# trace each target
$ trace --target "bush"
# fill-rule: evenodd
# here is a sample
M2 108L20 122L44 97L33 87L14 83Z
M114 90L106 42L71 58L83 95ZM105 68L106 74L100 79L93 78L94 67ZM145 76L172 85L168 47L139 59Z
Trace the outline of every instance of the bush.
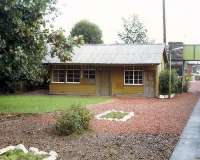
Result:
M73 105L70 110L67 110L62 116L57 119L56 126L55 125L56 130L59 135L69 135L73 133L77 133L79 134L86 130L88 130L89 126L89 122L91 118L91 114L90 114L89 110L84 107L82 107L79 105Z
M160 94L168 94L169 88L169 70L165 70L160 73L159 82L159 88ZM177 83L178 79L178 75L176 71L177 70L172 70L171 73L171 92L174 93L176 92Z
M182 78L178 78L176 85L176 88L175 93L182 93Z
M189 86L189 84L187 80L183 85L183 92L188 92Z

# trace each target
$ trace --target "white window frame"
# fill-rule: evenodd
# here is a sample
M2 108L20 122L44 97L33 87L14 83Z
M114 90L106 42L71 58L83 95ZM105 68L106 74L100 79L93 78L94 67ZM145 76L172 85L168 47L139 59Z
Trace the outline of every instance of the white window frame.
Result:
M83 69L83 78L85 78L84 75L84 71L88 71L88 75L86 79L93 80L96 80L96 69ZM89 78L89 74L90 76L89 71L95 71L95 75L94 73L95 77L94 79L93 78Z
M124 85L127 86L140 86L144 85L144 70L140 69L134 69L134 67L131 68L133 69L126 69L126 67L124 67ZM125 80L125 72L128 71L132 71L133 73L133 84L126 83ZM134 72L137 71L142 72L142 83L140 84L135 84L134 81L135 80L134 77Z
M66 74L65 83L71 84L69 83L74 84L79 84L81 79L81 69L68 69L66 70ZM79 82L69 82L67 80L67 72L70 70L74 70L72 71L76 70L80 71L80 77ZM73 81L74 81L74 77L73 77ZM72 75L74 76L74 74Z
M52 78L51 83L65 83L66 81L66 75L65 78L65 82L58 82L54 81L54 77L53 72L59 70L66 70L64 69L53 69L52 72ZM58 74L58 76L59 76L59 75Z

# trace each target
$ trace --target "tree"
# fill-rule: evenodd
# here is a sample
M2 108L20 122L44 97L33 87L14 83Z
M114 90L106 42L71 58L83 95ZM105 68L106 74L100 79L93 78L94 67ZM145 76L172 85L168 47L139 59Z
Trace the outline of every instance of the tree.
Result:
M123 23L123 29L122 31L118 33L119 38L125 43L128 44L144 44L148 42L147 31L147 30L144 25L139 19L138 16L134 15L132 16L131 16L127 19L124 18L122 19Z
M84 39L84 42L88 44L98 44L103 43L102 38L102 32L98 26L97 25L86 20L83 20L81 21L76 24L74 24L76 25L72 28L71 33L72 38L73 36L77 36L82 35Z
M55 43L61 45L57 45L58 49L51 55L57 55L60 57L64 57L63 60L67 59L66 53L62 51L62 55L59 49L64 47L63 51L69 50L71 51L76 40L72 39L73 43L62 45L64 44L69 42L63 37L59 39L52 40L58 32L50 33L49 29L46 26L46 16L54 12L56 0L5 0L0 0L0 65L0 90L9 91L14 91L18 83L22 81L29 81L27 82L37 81L42 73L42 60L48 51L47 47L47 43L50 42L53 47ZM62 32L59 32L59 36L63 34Z

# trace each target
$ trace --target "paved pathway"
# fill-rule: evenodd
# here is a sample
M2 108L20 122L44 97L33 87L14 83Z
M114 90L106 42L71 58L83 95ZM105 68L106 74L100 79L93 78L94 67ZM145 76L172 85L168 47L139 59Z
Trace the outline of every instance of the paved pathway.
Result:
M174 151L170 160L200 160L200 100L199 100L195 107L189 120L182 134L178 144L177 145Z

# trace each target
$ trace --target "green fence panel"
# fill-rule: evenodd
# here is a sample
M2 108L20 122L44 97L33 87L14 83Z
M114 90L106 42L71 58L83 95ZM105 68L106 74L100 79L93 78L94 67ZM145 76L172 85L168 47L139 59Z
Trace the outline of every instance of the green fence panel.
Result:
M186 60L194 60L195 56L194 58L194 46L192 45L184 45L183 54L183 59Z
M200 45L195 45L195 60L200 60Z

